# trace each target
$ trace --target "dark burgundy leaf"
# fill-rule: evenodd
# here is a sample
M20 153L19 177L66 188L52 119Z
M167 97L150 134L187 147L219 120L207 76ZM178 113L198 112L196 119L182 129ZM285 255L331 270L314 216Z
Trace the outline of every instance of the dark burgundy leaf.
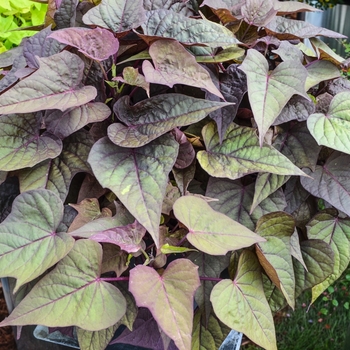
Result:
M13 84L18 80L16 73L18 71L26 66L26 62L25 58L22 55L15 58L11 69L0 81L0 93L9 87Z
M189 166L193 161L195 157L195 153L194 149L192 145L188 140L186 136L182 131L177 128L175 128L172 132L175 137L176 141L179 142L180 147L179 148L179 153L176 161L174 165L176 168L183 169Z
M76 14L76 10L79 0L61 0L60 6L59 7L54 16L54 20L56 24L56 29L60 29L72 27L75 25Z
M140 308L136 319L134 323L132 332L126 328L120 336L116 339L111 342L110 345L115 344L127 344L136 346L145 347L154 350L165 350L160 332L157 323L148 309ZM177 350L177 348L172 340L167 350Z
M303 97L298 95L294 95L283 109L272 125L278 125L293 120L301 121L305 121L315 110L315 105L313 101L310 101Z
M39 64L35 58L35 56L43 57L47 57L53 55L62 51L65 45L60 43L54 39L47 37L52 33L51 26L49 26L26 40L23 47L23 54L26 59L28 66L34 68L39 68Z
M226 100L226 101L236 103L233 105L227 106L210 113L210 117L216 122L220 140L221 143L228 127L232 122L235 118L240 104L244 95L247 91L247 82L246 75L243 71L239 69L237 64L232 64L227 68L226 72L220 78L219 86L218 87L221 92ZM210 100L219 101L220 99L216 96L208 92L207 97Z

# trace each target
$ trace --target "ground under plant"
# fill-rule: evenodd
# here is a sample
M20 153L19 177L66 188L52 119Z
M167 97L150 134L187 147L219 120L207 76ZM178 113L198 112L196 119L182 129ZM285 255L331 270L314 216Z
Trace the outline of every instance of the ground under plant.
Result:
M11 277L14 284L16 309L0 325L42 324L51 327L76 327L80 349L103 350L111 342L122 342L154 349L217 349L232 328L242 332L259 346L269 350L277 349L273 315L287 305L295 309L295 300L306 290L311 290L311 304L342 275L350 261L350 137L350 83L340 74L348 69L346 61L327 47L317 36L344 38L338 33L284 16L300 12L317 10L307 4L269 0L182 1L178 0L103 0L98 4L88 1L49 1L48 21L53 23L16 48L0 55L0 67L4 68L0 82L0 169L2 196L8 183L18 183L18 192L10 213L0 225L0 277ZM111 339L121 324L128 328L116 339ZM303 39L310 39L311 47L306 46Z

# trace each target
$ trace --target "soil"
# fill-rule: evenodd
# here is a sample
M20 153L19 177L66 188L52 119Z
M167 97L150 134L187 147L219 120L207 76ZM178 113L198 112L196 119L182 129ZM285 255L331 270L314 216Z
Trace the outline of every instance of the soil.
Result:
M13 332L12 327L8 326L9 327L0 327L0 350L17 350L16 344ZM6 303L4 297L3 291L0 283L0 321L2 321L6 316L7 318L8 314Z

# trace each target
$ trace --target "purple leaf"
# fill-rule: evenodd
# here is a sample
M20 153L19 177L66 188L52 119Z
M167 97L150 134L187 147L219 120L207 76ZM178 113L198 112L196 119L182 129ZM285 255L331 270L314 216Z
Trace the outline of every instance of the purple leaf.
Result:
M150 11L154 10L161 9L171 10L175 12L180 13L186 16L190 16L193 14L187 6L188 1L180 0L144 0L143 3L143 7L144 7L146 11Z
M39 188L45 188L54 192L64 201L68 193L70 183L75 175L80 172L92 172L87 162L87 158L93 143L92 137L84 130L81 130L65 139L63 143L63 149L61 154L52 160L47 160L40 163L33 167L20 170L18 173L20 184L21 192Z
M111 113L109 107L103 103L97 102L95 103L88 103L84 105L78 107L74 107L63 112L59 110L47 111L45 115L45 119L46 129L53 134L62 139L81 129L86 125L90 123L102 121L106 119Z
M62 152L62 142L54 135L48 132L41 133L40 129L41 119L34 114L24 114L20 116L16 114L5 115L0 118L0 159L1 163L0 170L7 171L25 168L32 167L46 159L56 158Z
M14 59L11 70L7 72L5 76L1 78L0 83L0 93L8 88L13 84L16 83L19 78L16 73L22 69L26 66L26 61L24 57L25 56L20 55Z
M232 32L222 25L206 20L189 18L179 13L174 12L170 10L160 9L147 12L147 19L142 26L144 35L142 36L146 41L148 37L169 38L174 39L186 45L194 45L203 44L212 47L226 46L231 44L235 44L239 43Z
M59 5L58 9L55 13L54 16L54 20L56 24L56 29L61 29L75 26L76 12L76 8L78 4L79 0L60 0L60 4L56 3L56 7L57 6Z
M179 144L179 151L178 156L174 165L176 168L183 169L188 167L193 161L195 157L195 151L192 145L188 140L186 136L180 129L176 128L172 131L172 132L175 137L175 139Z
M281 112L275 120L272 125L277 125L285 123L291 120L304 121L315 111L315 105L313 101L308 100L301 96L297 95L293 95L289 101L284 107Z
M153 317L149 310L144 308L140 308L136 319L133 326L133 331L128 330L130 329L125 329L119 337L111 342L110 345L115 344L127 344L135 346L144 347L154 350L165 350L159 329L156 321ZM167 350L176 350L178 349L172 341Z
M85 28L66 28L52 33L49 37L57 40L58 42L78 48L78 50L93 60L102 61L107 59L118 51L119 47L119 42L110 31L102 28L89 29Z
M309 169L305 169L305 173L312 177L304 177L300 179L303 187L313 195L323 199L339 210L344 212L348 215L350 215L350 183L348 167L350 162L350 156L336 151L333 152L324 165L318 165L313 173Z
M226 101L234 103L232 105L224 107L215 111L210 113L210 117L215 121L217 125L220 142L222 142L228 127L234 120L243 97L247 91L247 81L246 74L238 68L238 64L231 64L227 69L225 73L221 76L219 84L220 86L220 90L224 97ZM217 97L209 93L209 99L216 101Z
M159 222L161 214L162 203L168 181L168 175L175 162L178 152L178 144L171 135L163 135L144 146L137 148L126 148L120 147L114 144L106 137L101 139L95 143L91 150L88 160L92 167L94 174L102 186L111 189L139 223L147 229L151 235L157 247L159 247Z
M125 32L138 27L143 24L146 18L145 15L145 11L143 7L143 0L124 0L114 1L102 0L101 3L90 10L83 16L84 23L90 25L97 25L101 27L106 28L118 33Z
M195 122L203 119L212 111L230 104L223 102L214 102L196 98L180 94L170 93L156 96L139 102L132 106L129 105L130 97L124 96L117 101L113 109L119 120L123 122L126 126L120 123L114 123L108 127L108 136L113 143L122 147L139 147L148 143L176 127L188 125Z
M36 60L35 56L44 57L48 57L52 55L56 54L63 50L63 48L66 46L53 39L47 37L52 33L51 29L51 25L26 40L23 47L23 54L26 59L28 66L34 68L38 69L39 67L38 61Z
M200 283L197 270L199 268L187 259L177 259L169 264L164 273L160 276L154 269L147 266L138 265L130 271L129 290L134 295L136 302L139 307L147 307L151 312L161 329L173 340L180 350L190 349L193 317L193 296Z
M246 0L245 4L241 7L241 12L244 19L249 25L260 26L264 26L268 23L274 18L278 11L275 8L275 0Z
M141 248L141 243L142 239L146 232L146 229L136 221L134 223L125 226L117 227L101 231L102 232L95 233L88 238L101 243L109 243L117 245L123 250L129 253L138 252Z
M78 56L67 51L64 51L49 57L37 58L40 68L33 74L17 83L13 88L0 95L0 114L9 113L28 113L48 109L56 109L65 110L71 107L83 105L96 97L97 92L95 88L91 86L87 86L81 87L84 66L83 62Z
M149 50L149 53L153 61L153 65L146 59L141 66L147 82L165 85L172 87L176 84L181 84L203 88L223 99L223 97L212 81L208 72L200 65L196 61L195 57L190 53L179 43L175 41L165 40L158 40L152 44ZM174 56L174 52L176 52L176 56Z
M330 30L324 28L318 27L304 21L289 19L279 16L277 16L264 27L267 33L275 36L281 40L287 40L300 39L311 38L317 36L321 36L333 38L346 38L346 36Z

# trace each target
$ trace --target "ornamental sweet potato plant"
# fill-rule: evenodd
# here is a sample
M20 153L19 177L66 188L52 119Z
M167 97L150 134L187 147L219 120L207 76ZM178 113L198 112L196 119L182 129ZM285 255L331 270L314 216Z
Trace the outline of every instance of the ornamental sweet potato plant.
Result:
M350 84L342 75L348 64L317 37L345 38L341 34L287 17L298 12L317 10L305 3L268 0L104 0L100 2L63 0L49 1L48 14L53 23L14 49L0 55L0 66L4 68L0 82L0 165L2 186L17 180L19 190L9 214L0 225L0 276L14 280L15 309L0 326L41 324L50 327L76 327L80 349L103 350L111 343L122 342L154 349L217 349L232 328L267 350L277 349L273 315L287 305L294 307L296 298L305 290L312 289L312 302L338 278L350 263ZM121 325L127 326L117 339L112 338Z

